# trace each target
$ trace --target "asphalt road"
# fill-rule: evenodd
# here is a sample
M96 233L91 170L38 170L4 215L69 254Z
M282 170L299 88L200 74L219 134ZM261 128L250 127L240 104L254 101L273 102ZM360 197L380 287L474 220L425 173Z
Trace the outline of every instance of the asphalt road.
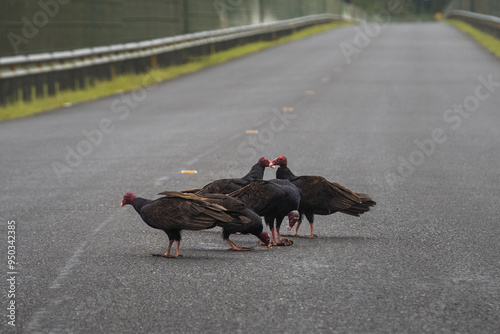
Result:
M8 269L7 246L2 246L3 277L15 277L15 296L9 296L10 281L2 279L2 332L81 333L238 332L337 333L493 333L500 328L499 200L500 142L500 68L498 59L463 34L445 24L394 24L371 30L366 38L354 27L345 27L267 50L158 85L48 112L37 116L0 123L1 240L7 240L8 226L15 226L15 267ZM318 239L296 239L293 246L231 253L218 230L184 232L180 259L167 259L150 256L166 250L167 235L146 226L131 207L120 208L121 197L130 190L145 198L155 198L160 191L197 188L217 178L243 176L261 155L271 158L285 154L295 174L321 175L358 192L369 193L379 204L359 219L345 215L318 216L315 228ZM235 243L253 247L257 240L254 236L234 236ZM15 300L15 328L8 326L9 304ZM266 170L265 179L274 178L274 171ZM181 170L197 170L198 174L182 174ZM308 232L307 223L299 232Z

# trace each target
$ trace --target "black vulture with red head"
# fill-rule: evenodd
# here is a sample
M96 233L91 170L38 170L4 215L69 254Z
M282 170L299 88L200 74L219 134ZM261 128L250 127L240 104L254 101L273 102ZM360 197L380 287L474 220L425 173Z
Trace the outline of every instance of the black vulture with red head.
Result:
M358 217L362 214L370 210L369 208L377 204L369 195L354 192L344 187L337 183L331 182L320 176L298 176L294 175L287 165L287 160L285 156L280 156L273 160L271 166L279 166L276 172L277 179L284 179L289 181L299 188L301 195L301 199L299 209L300 217L295 230L291 236L296 236L303 216L304 214L310 223L311 234L305 237L311 238L316 237L313 226L315 214L320 215L328 215L339 212ZM293 221L291 221L290 228L293 228Z
M228 194L241 188L247 185L251 182L257 180L262 180L264 175L265 168L269 166L271 162L268 158L263 157L259 159L257 163L253 165L251 169L246 175L241 178L222 179L216 180L206 185L201 189L189 190L185 192L193 192L199 195L210 193Z
M273 180L262 180L254 181L242 188L228 195L239 200L247 205L260 216L264 216L265 223L269 226L272 234L273 244L287 246L293 243L290 239L281 239L280 228L281 224L285 216L288 216L290 225L297 220L299 216L298 211L301 198L299 189L287 180L281 180L275 179ZM275 231L275 220L276 222L276 234Z
M269 247L269 234L264 230L261 218L236 199L225 196L221 198L214 197L204 198L193 194L171 191L167 191L160 194L165 196L155 200L138 197L131 192L124 195L121 206L132 205L146 224L153 228L163 230L169 238L168 248L166 254L155 254L156 256L173 257L180 256L179 250L182 230L201 230L213 228L217 226L222 227L223 237L230 245L232 250L249 250L249 248L236 246L229 238L230 234L239 232L243 234L252 234L259 238L265 245ZM175 254L170 253L174 240L177 244Z

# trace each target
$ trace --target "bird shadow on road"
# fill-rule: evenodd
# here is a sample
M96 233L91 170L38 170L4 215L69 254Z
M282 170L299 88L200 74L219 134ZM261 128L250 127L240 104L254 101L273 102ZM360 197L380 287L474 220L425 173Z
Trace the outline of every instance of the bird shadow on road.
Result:
M150 252L150 253L131 254L130 257L131 258L142 261L154 262L154 263L163 261L168 262L172 261L172 263L179 261L184 261L184 262L193 260L200 261L200 260L205 261L220 259L220 256L211 256L211 251L206 254L207 255L200 254L199 250L190 249L192 250L187 249L185 252L181 251L181 256L174 258L170 258L154 255L159 253Z
M165 261L171 261L175 262L180 261L211 261L223 259L228 260L235 258L240 254L248 254L267 250L265 248L258 246L253 247L251 251L232 251L229 247L219 246L216 247L212 246L195 246L190 248L181 249L181 256L177 258L168 258L160 256L155 256L153 251L149 253L131 254L130 257L142 260Z
M293 240L297 242L308 241L314 242L315 240L320 241L324 240L331 241L337 243L363 243L367 242L378 241L379 239L374 237L356 236L323 236L319 235L318 237L309 239L309 238L298 237L294 237Z

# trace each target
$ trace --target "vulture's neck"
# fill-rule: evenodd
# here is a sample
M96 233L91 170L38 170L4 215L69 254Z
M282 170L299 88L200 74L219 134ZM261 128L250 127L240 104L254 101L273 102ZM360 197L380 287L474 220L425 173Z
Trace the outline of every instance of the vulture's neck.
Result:
M294 175L288 167L279 167L277 170L276 174L276 178L279 179L286 179L290 181L293 181L298 178L298 177Z
M259 164L254 164L248 174L245 175L242 179L250 181L257 180L262 180L264 175L265 167L260 166Z
M142 197L137 197L134 202L133 205L134 208L140 215L142 207L152 202L152 200L141 198Z

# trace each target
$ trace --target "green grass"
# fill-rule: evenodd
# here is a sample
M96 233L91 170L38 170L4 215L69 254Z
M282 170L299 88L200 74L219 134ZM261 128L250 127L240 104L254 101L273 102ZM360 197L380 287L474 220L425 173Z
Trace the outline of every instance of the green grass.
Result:
M94 86L83 90L71 91L59 91L55 96L38 99L34 99L28 103L21 100L5 107L0 107L0 121L8 119L23 117L44 111L85 101L91 100L125 91L135 90L134 89L177 77L177 76L193 72L209 66L222 63L231 59L253 53L263 49L303 38L318 33L348 24L347 22L336 22L328 24L319 25L303 29L295 33L273 41L265 41L252 43L237 47L224 51L218 52L206 57L196 58L186 64L158 69L148 73L124 75L116 78L116 80L96 82Z
M491 35L488 34L481 31L462 21L456 20L447 20L448 23L454 26L465 33L469 35L475 40L493 53L500 59L500 40Z

